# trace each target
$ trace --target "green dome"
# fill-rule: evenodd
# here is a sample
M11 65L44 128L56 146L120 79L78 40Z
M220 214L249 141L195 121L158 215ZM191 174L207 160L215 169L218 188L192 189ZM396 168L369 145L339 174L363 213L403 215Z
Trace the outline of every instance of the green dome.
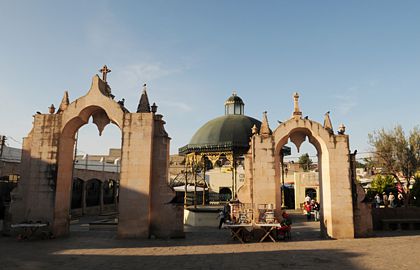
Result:
M180 152L191 151L228 149L239 150L245 152L249 149L249 140L252 135L252 128L255 124L259 130L261 125L260 121L251 117L240 115L225 115L209 121L200 128L199 128L190 141L188 145L180 149Z

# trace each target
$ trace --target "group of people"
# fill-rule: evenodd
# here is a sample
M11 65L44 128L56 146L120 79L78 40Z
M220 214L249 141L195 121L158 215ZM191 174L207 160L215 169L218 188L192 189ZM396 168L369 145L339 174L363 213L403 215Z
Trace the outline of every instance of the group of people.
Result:
M389 192L389 194L386 193L386 192L382 192L382 199L378 192L374 198L374 206L379 209L382 204L385 208L391 207L390 208L400 207L404 205L404 197L402 193L400 192L399 191L396 197L393 193L394 192Z
M308 221L311 221L312 219L312 214L313 216L313 220L315 221L319 221L320 217L320 204L309 196L309 194L307 194L305 198L304 207L304 211Z

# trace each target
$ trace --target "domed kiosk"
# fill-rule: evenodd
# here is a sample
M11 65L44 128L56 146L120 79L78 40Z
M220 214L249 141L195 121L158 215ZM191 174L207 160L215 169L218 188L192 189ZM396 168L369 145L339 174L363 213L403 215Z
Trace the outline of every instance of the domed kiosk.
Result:
M250 146L250 139L253 134L253 130L259 130L261 126L261 121L244 114L244 101L234 92L225 102L225 115L216 118L209 121L199 128L193 136L188 144L179 149L179 154L186 156L186 170L190 169L194 180L194 186L201 186L202 190L208 187L210 196L216 192L221 200L229 200L236 197L236 192L243 183L245 177L243 165L244 160L243 156L248 150ZM202 179L201 184L197 182L197 177ZM214 172L216 168L219 168L218 175ZM207 201L203 197L202 204ZM187 204L187 200L185 196L185 204ZM227 179L227 174L231 175Z
M252 129L254 125L259 129L261 125L260 121L254 118L244 115L244 104L241 98L234 93L229 97L225 103L225 115L211 120L204 124L193 136L189 144L179 149L181 154L185 154L193 152L200 152L207 151L211 152L226 151L232 151L236 154L244 154L249 148L249 139L252 135Z

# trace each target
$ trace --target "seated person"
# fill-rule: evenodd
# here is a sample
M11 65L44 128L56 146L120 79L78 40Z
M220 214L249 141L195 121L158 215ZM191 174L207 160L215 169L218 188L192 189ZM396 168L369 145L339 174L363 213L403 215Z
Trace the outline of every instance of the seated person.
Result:
M292 220L288 214L287 215L286 211L283 211L282 216L283 219L282 220L280 223L281 227L280 226L277 230L278 235L279 235L283 237L283 240L290 231L291 229Z
M283 220L282 218L282 221L279 223L283 226L281 227L286 226L290 226L292 224L292 220L288 214L287 215L286 211L283 211L282 216Z

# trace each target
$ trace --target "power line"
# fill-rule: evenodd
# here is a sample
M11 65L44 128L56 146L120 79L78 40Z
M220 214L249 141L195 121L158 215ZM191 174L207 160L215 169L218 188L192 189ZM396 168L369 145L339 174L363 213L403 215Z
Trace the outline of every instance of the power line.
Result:
M22 142L21 142L17 140L11 136L7 136L7 139L10 139L15 142L21 145L22 145Z

